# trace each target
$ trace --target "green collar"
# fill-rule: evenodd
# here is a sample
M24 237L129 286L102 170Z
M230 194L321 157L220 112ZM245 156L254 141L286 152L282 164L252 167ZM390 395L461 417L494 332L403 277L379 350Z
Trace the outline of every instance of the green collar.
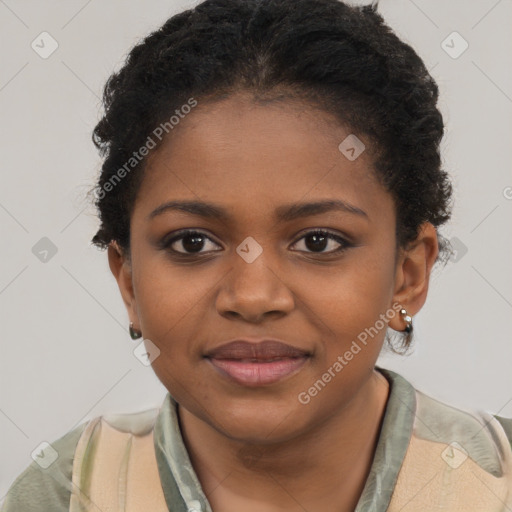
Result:
M387 510L412 433L416 404L415 390L409 382L394 372L376 366L377 371L384 375L390 384L390 391L374 459L363 492L354 512L383 512ZM192 465L180 431L177 410L177 403L171 395L167 393L154 427L154 439L158 468L167 505L171 512L212 512L211 508Z

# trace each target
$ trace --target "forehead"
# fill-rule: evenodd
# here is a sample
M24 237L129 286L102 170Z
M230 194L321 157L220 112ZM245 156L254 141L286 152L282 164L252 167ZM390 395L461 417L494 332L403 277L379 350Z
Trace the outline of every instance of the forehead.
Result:
M211 203L230 205L266 205L276 207L280 204L315 199L341 199L362 209L390 206L391 197L380 185L373 172L373 152L368 139L360 136L365 147L358 157L351 160L339 148L345 140L353 141L351 131L332 115L306 103L286 100L264 104L256 103L243 94L212 103L200 104L171 131L160 147L150 154L137 200L137 207L147 213L150 208L172 199L207 200Z

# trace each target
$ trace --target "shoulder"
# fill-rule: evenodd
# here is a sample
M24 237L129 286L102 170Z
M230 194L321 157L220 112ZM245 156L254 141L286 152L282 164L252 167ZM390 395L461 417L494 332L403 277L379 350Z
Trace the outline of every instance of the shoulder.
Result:
M67 433L58 439L42 446L40 452L34 454L35 459L16 479L8 491L3 505L2 512L43 512L47 511L58 512L68 511L71 491L71 480L74 452L80 438L88 423L87 421Z
M435 443L440 443L446 446L446 452L442 455L448 458L454 453L472 459L483 471L496 477L500 477L509 470L512 462L512 419L501 418L483 411L467 411L437 400L421 392L416 390L417 404L414 437Z
M408 410L413 419L407 426L410 436L387 511L397 512L406 508L413 510L492 510L496 511L512 510L512 448L511 444L512 420L497 417L484 411L468 411L438 400L421 392L394 375L394 382L407 391L406 398L413 392L414 400L400 400L399 408Z
M152 431L159 409L154 408L140 412L99 416L84 422L58 439L42 447L39 455L35 453L35 459L16 479L9 489L2 508L2 512L69 512L72 495L80 502L84 497L79 489L76 489L75 481L85 482L90 480L94 466L93 462L101 458L109 457L114 449L122 450L122 444L116 442L132 435L143 435ZM101 444L101 454L97 451Z

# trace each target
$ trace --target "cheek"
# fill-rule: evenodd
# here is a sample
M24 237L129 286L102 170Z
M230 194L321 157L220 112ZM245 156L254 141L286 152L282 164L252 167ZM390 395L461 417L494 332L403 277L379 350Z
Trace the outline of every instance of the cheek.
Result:
M176 361L193 355L197 356L197 341L201 334L200 329L202 325L204 334L204 311L211 296L208 292L213 287L206 278L204 271L172 265L161 258L162 257L140 260L134 279L135 292L139 317L144 337L153 341L160 349L166 359Z
M300 292L301 298L309 307L304 311L310 315L312 321L322 321L324 325L321 330L328 330L340 340L345 343L365 329L371 327L389 307L393 292L393 259L386 254L369 254L371 251L361 250L342 265L322 275L317 274L314 278L307 278L304 282Z

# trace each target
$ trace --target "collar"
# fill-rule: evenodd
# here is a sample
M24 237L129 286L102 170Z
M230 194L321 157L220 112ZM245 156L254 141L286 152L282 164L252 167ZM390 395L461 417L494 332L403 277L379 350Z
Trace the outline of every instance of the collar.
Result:
M375 366L375 368L389 381L390 389L373 463L355 512L386 512L396 484L397 478L411 438L416 408L416 397L415 390L409 382L395 372ZM163 490L168 508L173 512L213 512L192 465L181 434L178 418L177 403L168 392L155 422L154 438L156 457Z

